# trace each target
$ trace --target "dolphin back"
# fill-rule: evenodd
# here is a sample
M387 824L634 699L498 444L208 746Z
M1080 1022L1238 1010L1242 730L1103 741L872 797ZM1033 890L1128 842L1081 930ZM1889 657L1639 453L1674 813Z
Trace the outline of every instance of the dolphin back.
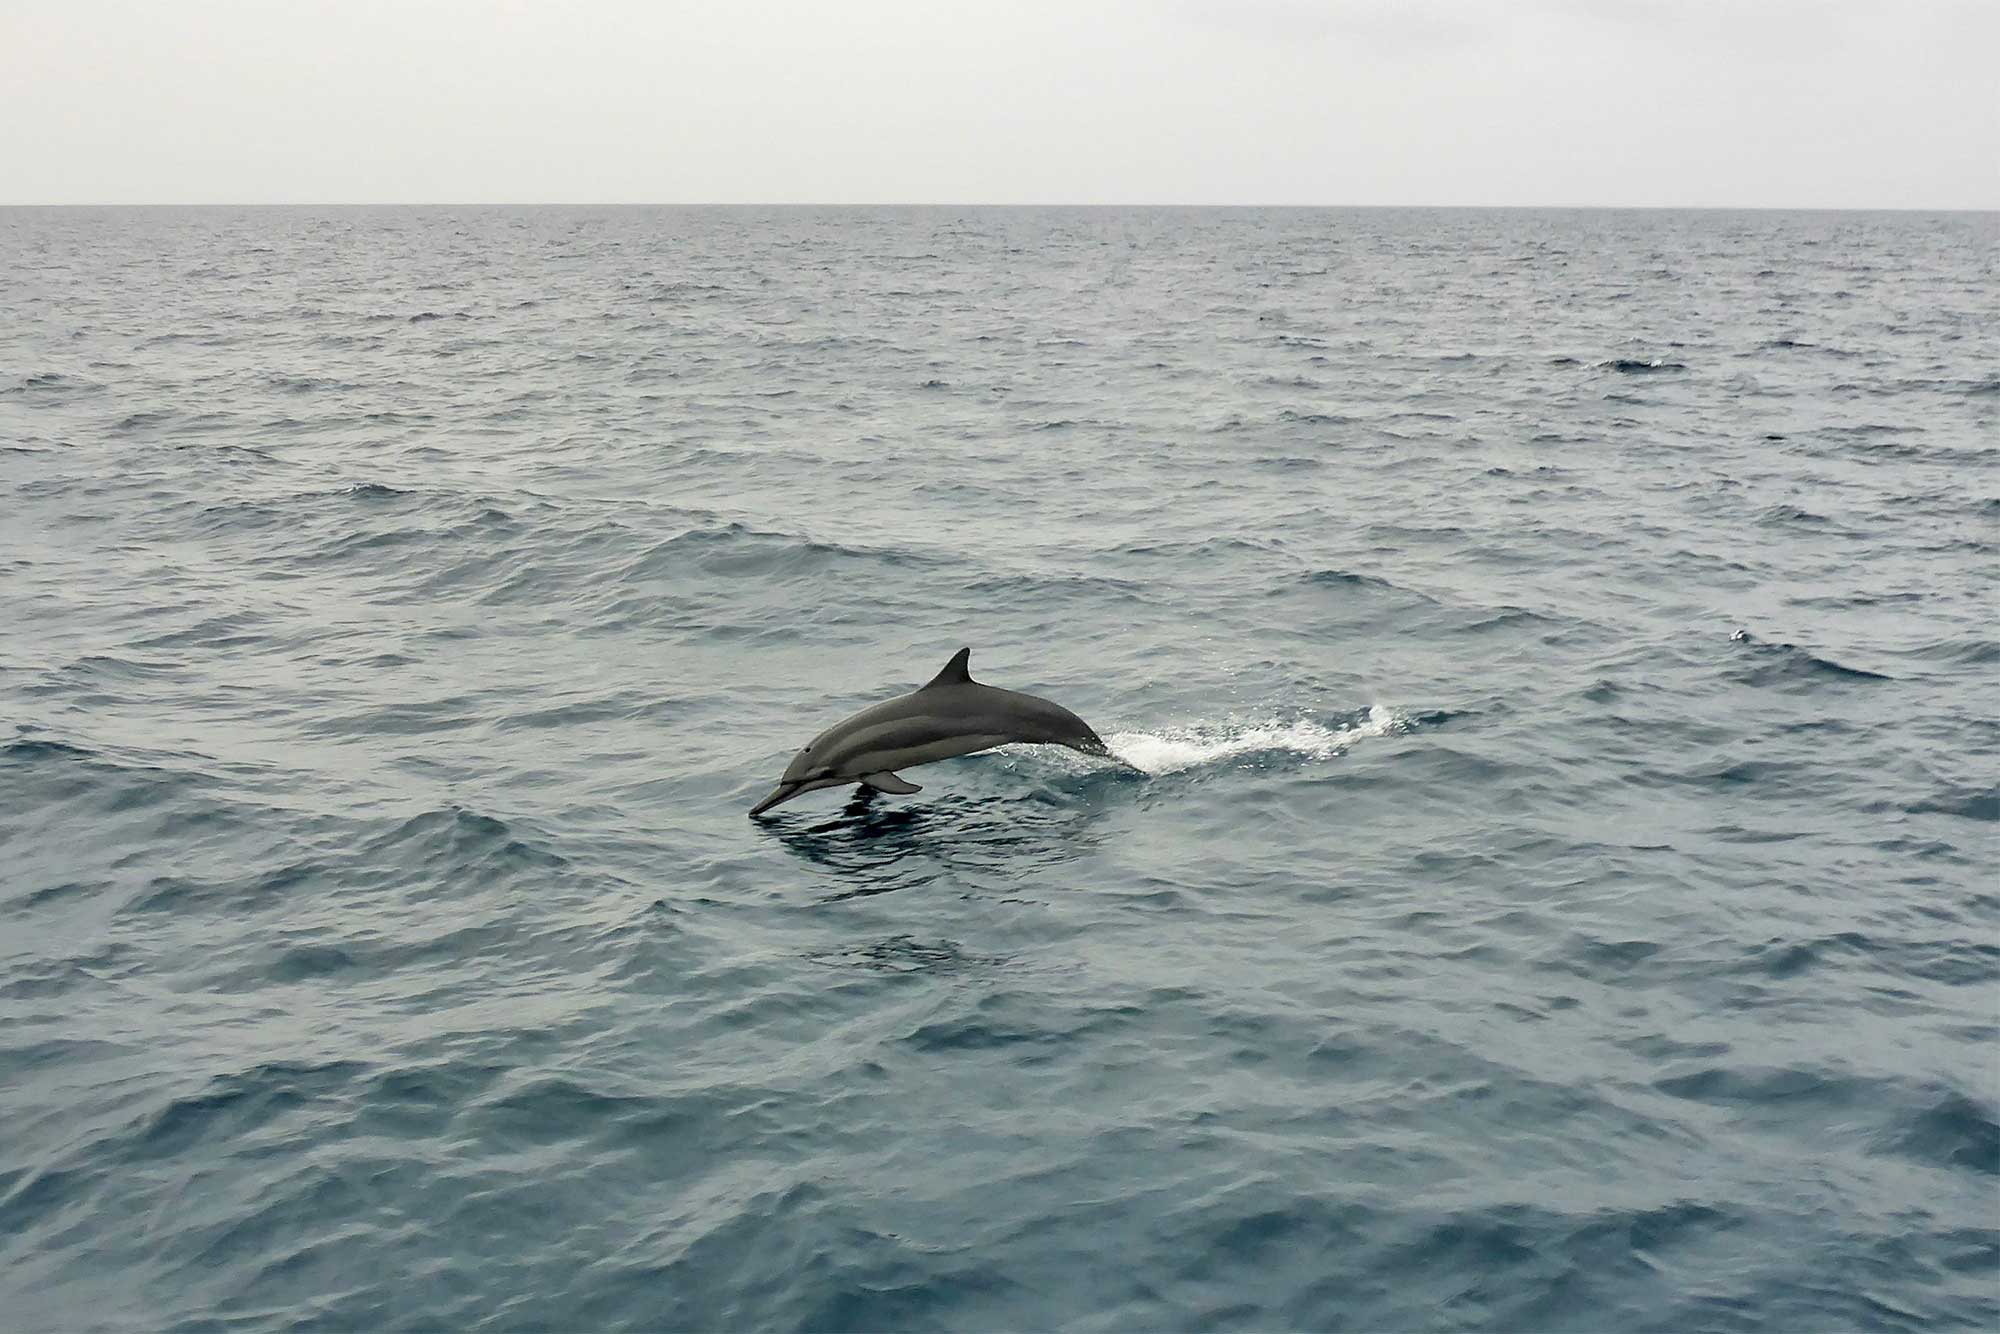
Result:
M1083 719L1063 706L1045 698L974 683L967 691L963 707L968 715L986 720L1018 742L1061 745L1101 753L1104 743Z

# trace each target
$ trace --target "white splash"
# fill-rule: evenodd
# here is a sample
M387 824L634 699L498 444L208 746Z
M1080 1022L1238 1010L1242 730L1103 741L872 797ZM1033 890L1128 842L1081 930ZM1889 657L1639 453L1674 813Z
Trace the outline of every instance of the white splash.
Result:
M1104 740L1115 756L1151 775L1163 775L1245 756L1281 752L1309 759L1328 759L1345 751L1358 740L1392 735L1408 728L1407 717L1385 706L1374 705L1365 718L1351 724L1331 727L1311 719L1288 722L1197 724L1157 732L1111 732Z

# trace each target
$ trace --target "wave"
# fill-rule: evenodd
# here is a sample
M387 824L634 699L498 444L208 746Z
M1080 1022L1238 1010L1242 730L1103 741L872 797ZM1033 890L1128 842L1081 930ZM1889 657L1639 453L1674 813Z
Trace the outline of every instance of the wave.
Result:
M1063 573L995 571L972 580L964 586L967 592L997 599L1028 599L1047 604L1054 599L1100 597L1116 601L1148 601L1151 587L1145 582L1102 575Z
M1899 1125L1877 1139L1879 1148L1946 1169L1967 1169L1989 1176L2000 1176L2000 1112L1956 1090L1936 1087L1929 1091L1938 1100L1913 1115L1906 1115Z
M1759 350L1776 351L1803 351L1820 353L1839 358L1851 358L1859 354L1849 350L1786 336L1782 336L1765 341Z
M1734 673L1736 679L1745 684L1756 686L1772 686L1808 684L1816 680L1835 681L1888 681L1894 678L1864 669L1850 667L1818 655L1791 643L1762 641L1744 629L1732 633L1732 641L1745 646L1754 654L1753 663Z
M693 528L655 544L624 571L625 579L684 575L695 569L713 575L772 578L820 577L836 566L862 564L898 568L936 565L941 559L933 553L907 547L865 547L812 539L801 535L757 529L736 521L722 525Z
M1152 732L1111 732L1105 739L1114 756L1155 777L1220 763L1259 757L1290 757L1321 761L1342 754L1359 740L1384 737L1411 730L1409 716L1381 705L1373 705L1358 721L1332 726L1310 719L1242 724L1195 724Z
M1661 359L1609 358L1590 363L1591 369L1606 369L1623 374L1670 373L1689 370L1685 363Z
M1275 544L1247 537L1231 536L1194 540L1174 540L1125 545L1116 549L1115 554L1123 556L1170 557L1198 557L1210 561L1219 561L1245 553L1264 557L1277 549Z
M0 398L19 398L28 406L59 406L71 397L102 392L108 387L100 382L54 371L41 371L0 382Z
M1963 788L1950 788L1916 802L1905 808L1911 813L1942 814L1988 822L2000 822L2000 788L1975 789Z
M1379 576L1360 574L1338 569L1320 569L1300 576L1298 582L1307 585L1338 588L1351 588L1389 591L1412 596L1419 596Z
M1939 640L1913 648L1897 656L1909 656L1954 667L1980 667L2000 662L2000 642L1979 638L1968 638L1960 640Z
M366 846L369 853L392 855L397 864L434 866L441 863L465 866L492 864L547 870L567 866L566 858L524 840L508 822L455 805L425 811L408 819Z

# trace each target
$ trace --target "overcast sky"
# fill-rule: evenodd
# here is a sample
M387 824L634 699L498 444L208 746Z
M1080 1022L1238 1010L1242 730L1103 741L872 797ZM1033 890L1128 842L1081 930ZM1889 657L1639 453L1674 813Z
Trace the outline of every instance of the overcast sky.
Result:
M0 202L1067 202L2000 207L2000 0L783 0L0 0Z

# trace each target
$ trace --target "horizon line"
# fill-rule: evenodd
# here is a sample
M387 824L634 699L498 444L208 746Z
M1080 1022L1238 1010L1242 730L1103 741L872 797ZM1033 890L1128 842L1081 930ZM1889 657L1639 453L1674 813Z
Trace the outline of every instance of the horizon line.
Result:
M193 201L0 201L0 209L80 209L319 208L336 209L403 208L807 209L1068 209L1087 210L1144 209L1174 210L1223 209L1499 211L1917 213L1997 213L2000 205L1819 204L1815 205L1773 204L1386 203L1036 202L890 201L851 202L811 201L601 201L451 200L281 201L208 200Z

